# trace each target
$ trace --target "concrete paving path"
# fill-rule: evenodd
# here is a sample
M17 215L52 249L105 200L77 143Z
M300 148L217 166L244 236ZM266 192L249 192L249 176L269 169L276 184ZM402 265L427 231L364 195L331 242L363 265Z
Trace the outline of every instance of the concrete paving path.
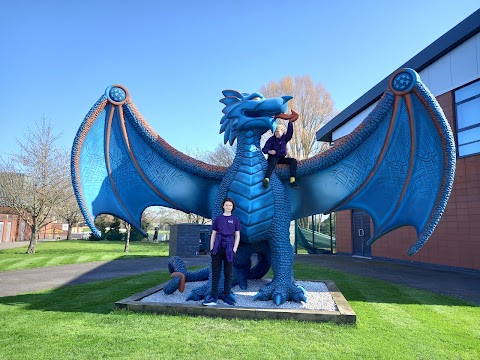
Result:
M167 270L167 264L168 258L164 257L149 257L142 258L74 264L40 268L0 272L0 297L17 295L23 293L54 289L64 286L104 280L120 277L135 275L154 271ZM209 256L203 256L187 259L183 259L188 269L196 266L204 267L209 264Z
M452 296L480 305L480 271L456 269L452 268L414 264L402 263L341 255L302 255L295 255L295 261L298 262L316 264L328 268L359 275L386 281L392 283L400 284L418 289L431 291L440 294Z
M455 297L480 305L480 271L468 271L393 262L339 255L314 255L303 254L295 256L295 262L313 264L350 273L369 277ZM154 271L167 270L167 257L148 257L134 259L66 265L52 267L0 272L0 296L10 296L30 292L53 289L64 286L108 279L139 274ZM184 258L187 268L197 266L203 267L209 265L209 256L200 256L192 258ZM27 241L22 244L14 243L0 244L0 248L29 245Z

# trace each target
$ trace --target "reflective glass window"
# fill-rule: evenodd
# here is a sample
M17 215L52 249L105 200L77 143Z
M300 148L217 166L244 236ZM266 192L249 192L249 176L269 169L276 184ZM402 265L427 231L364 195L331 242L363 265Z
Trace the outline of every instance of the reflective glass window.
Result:
M475 82L455 91L456 120L457 126L457 138L458 156L462 157L476 154L480 154L480 81Z

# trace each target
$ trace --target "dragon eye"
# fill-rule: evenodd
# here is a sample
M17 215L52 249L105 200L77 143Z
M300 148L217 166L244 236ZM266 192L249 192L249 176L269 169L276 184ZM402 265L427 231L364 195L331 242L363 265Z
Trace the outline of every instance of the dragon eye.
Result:
M249 100L261 100L261 98L257 96L258 97L254 97L251 99Z

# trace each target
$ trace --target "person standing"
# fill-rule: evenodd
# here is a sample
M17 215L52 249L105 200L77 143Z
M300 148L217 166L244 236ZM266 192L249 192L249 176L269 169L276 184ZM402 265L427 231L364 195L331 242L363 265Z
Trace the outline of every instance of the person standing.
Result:
M235 299L231 293L232 281L233 263L238 247L240 240L240 220L232 213L235 207L233 199L227 197L223 201L222 206L223 210L223 214L216 217L212 225L212 232L210 242L210 246L212 261L212 287L211 292L206 298L202 305L216 305L219 298L230 305L235 305ZM222 267L222 263L224 272L224 282L223 293L219 296L218 289Z

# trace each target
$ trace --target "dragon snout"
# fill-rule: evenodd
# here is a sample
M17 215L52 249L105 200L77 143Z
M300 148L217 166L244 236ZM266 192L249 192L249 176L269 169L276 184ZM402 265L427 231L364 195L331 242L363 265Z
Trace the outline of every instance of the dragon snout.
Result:
M294 97L292 96L282 96L283 101L284 99L284 104L286 103Z

